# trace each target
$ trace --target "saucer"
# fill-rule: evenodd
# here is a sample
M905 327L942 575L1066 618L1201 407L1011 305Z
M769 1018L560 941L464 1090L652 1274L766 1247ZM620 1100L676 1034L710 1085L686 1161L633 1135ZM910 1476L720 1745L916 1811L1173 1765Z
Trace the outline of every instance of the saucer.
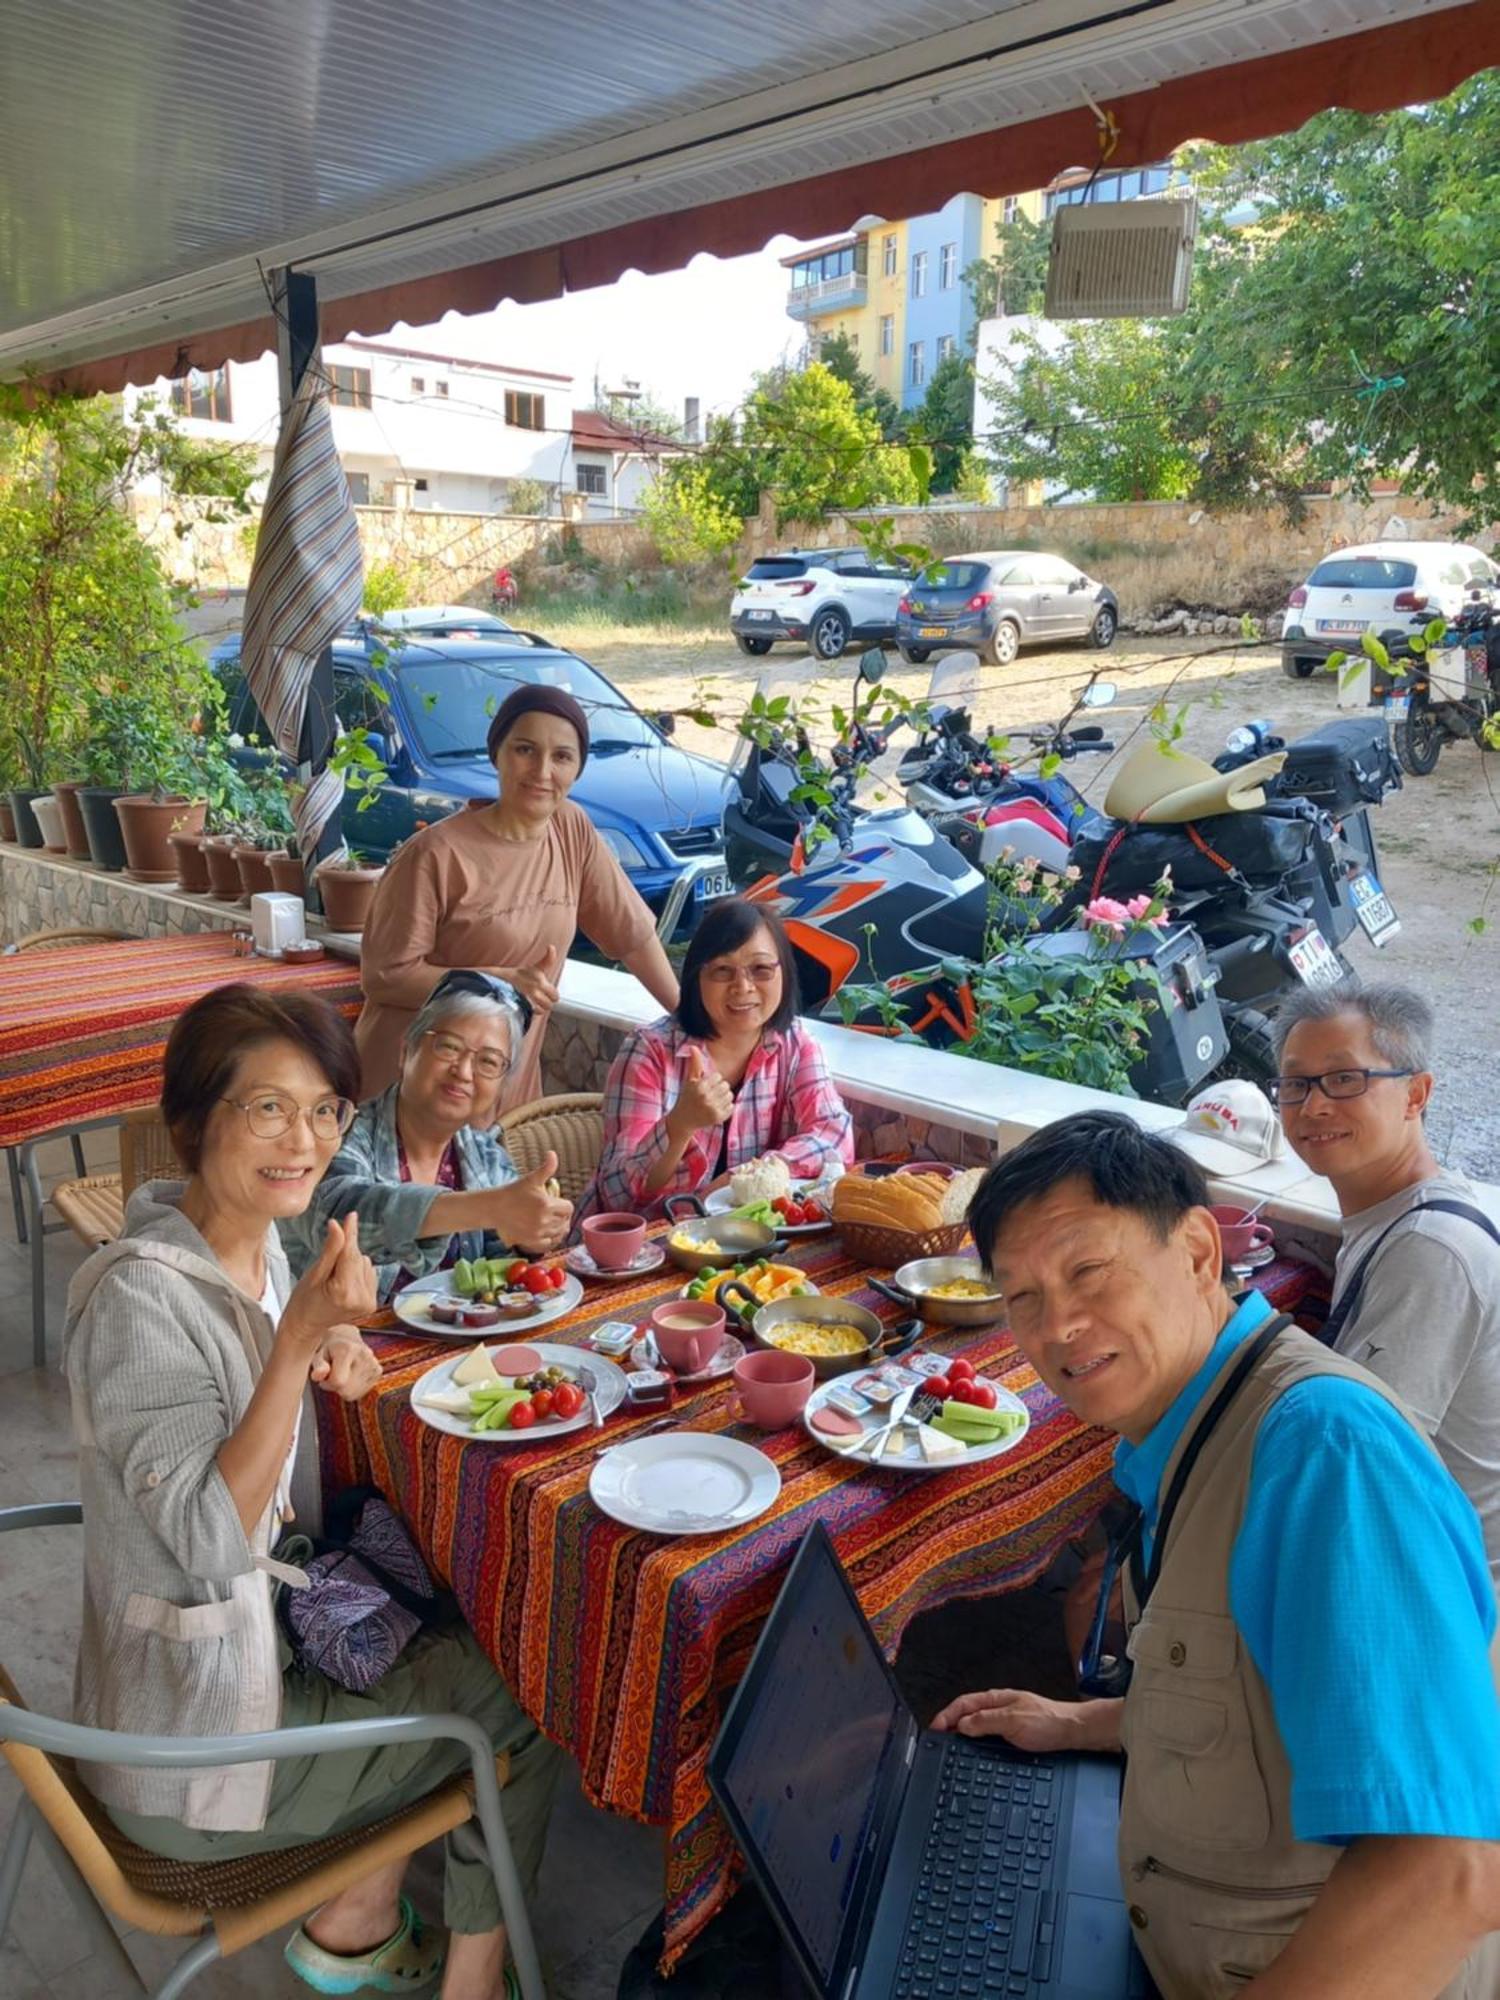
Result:
M1235 1272L1247 1274L1263 1268L1275 1260L1277 1253L1275 1244L1267 1244L1252 1250L1244 1258L1233 1260L1231 1267Z
M727 1375L746 1352L744 1344L734 1335L726 1334L718 1352L705 1368L691 1373L672 1374L674 1380L679 1386L706 1383ZM629 1364L632 1369L638 1369L664 1366L654 1355L654 1351L643 1338L637 1341L630 1351Z
M605 1282L623 1280L648 1274L659 1268L667 1259L663 1243L648 1241L636 1258L625 1267L608 1269L598 1266L584 1244L574 1245L564 1253L563 1261L569 1270L581 1277Z

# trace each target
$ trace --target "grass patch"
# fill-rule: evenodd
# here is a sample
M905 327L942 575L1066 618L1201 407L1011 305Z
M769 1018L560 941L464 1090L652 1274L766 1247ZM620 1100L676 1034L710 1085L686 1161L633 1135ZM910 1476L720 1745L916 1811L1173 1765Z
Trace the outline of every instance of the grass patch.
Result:
M597 585L528 590L518 611L518 620L534 627L559 626L600 634L621 628L679 635L709 630L721 637L725 631L732 584L726 580L710 584L690 583L669 575L645 582L601 580Z

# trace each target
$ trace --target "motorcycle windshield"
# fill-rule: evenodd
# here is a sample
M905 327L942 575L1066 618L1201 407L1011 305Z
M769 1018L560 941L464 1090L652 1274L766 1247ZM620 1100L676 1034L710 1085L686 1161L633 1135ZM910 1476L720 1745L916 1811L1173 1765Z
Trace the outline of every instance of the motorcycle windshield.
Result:
M971 651L962 651L944 655L934 666L930 675L926 699L929 705L973 709L980 692L982 666L978 654Z

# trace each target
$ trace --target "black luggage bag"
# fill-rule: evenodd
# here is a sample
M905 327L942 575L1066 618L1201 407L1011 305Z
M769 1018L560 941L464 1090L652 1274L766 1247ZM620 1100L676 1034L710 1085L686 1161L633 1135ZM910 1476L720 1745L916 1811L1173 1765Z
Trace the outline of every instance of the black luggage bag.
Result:
M1400 767L1391 745L1384 714L1367 713L1331 723L1289 745L1283 769L1270 785L1271 794L1279 798L1306 798L1334 816L1379 803L1386 793L1401 787Z

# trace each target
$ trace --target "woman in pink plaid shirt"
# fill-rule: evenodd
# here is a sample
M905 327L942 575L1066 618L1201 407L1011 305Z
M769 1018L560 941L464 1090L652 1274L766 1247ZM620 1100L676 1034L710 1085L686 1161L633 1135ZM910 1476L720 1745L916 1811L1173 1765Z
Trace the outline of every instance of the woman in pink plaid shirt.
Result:
M730 897L709 907L690 945L681 972L681 997L675 1014L630 1035L613 1064L605 1091L603 1152L599 1169L580 1203L579 1215L613 1211L655 1215L668 1194L706 1191L738 1167L771 1151L784 1158L795 1179L817 1179L834 1163L853 1159L852 1121L827 1072L820 1049L797 1018L796 978L791 953L779 920L752 902Z

